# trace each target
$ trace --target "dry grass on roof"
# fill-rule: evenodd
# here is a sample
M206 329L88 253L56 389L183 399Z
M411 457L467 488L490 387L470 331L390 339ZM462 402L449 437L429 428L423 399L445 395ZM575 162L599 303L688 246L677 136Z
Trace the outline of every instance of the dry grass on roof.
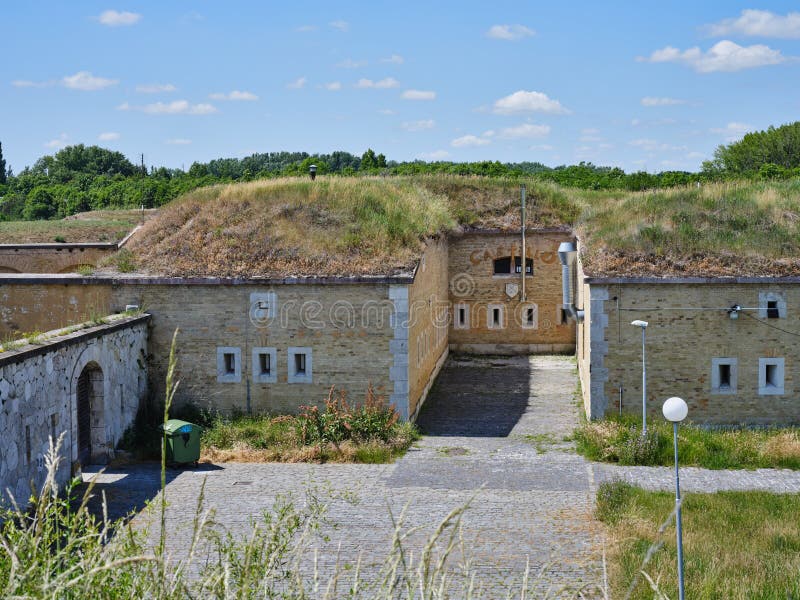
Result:
M583 258L585 272L597 276L800 276L800 181L785 182L708 184L703 186L635 193L584 194L583 202L585 206L578 230L585 247Z
M404 180L321 178L314 182L302 179L280 179L211 187L196 190L162 208L158 217L146 225L130 244L137 270L170 276L266 277L387 275L410 272L421 252L425 238L446 230L454 225L444 198Z

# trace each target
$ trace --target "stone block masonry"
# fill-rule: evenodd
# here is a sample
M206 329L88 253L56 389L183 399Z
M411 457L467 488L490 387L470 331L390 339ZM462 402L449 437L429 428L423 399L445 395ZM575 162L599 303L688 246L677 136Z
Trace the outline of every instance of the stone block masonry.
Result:
M147 392L147 339L149 315L119 317L108 323L53 337L45 333L40 344L23 346L0 354L0 487L5 502L7 489L21 505L30 495L31 483L38 488L43 483L46 472L44 456L52 439L64 434L62 456L66 459L57 473L57 482L64 485L82 464L105 462L114 456L115 446L128 426L133 422L141 401Z

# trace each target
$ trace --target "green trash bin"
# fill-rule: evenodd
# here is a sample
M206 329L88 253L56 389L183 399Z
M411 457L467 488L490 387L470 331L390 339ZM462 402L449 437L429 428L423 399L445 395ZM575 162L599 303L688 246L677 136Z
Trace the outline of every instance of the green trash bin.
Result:
M166 462L172 464L183 464L192 463L197 464L200 457L200 436L202 428L195 424L176 419L172 419L161 425L161 429L165 433L166 439Z

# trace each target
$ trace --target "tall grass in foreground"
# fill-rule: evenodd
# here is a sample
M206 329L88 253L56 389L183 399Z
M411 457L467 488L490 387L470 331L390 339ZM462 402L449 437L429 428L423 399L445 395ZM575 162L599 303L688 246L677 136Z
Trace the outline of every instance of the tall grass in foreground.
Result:
M167 502L164 459L162 463L161 493L148 509L159 515L155 544L145 528L108 519L105 504L99 518L88 510L93 483L79 501L71 498L75 486L69 486L66 494L59 494L55 481L63 435L51 447L46 458L47 478L28 509L15 505L0 509L0 598L62 599L177 598L244 599L257 598L394 600L399 598L432 600L485 598L604 598L599 586L583 585L553 589L532 596L530 589L541 588L540 574L522 573L513 590L497 590L472 563L463 539L461 520L469 505L454 508L436 527L416 555L410 548L410 538L421 534L420 528L406 526L406 510L399 515L389 514L395 529L392 539L376 569L364 570L360 559L353 565L338 561L331 573L318 567L315 545L328 540L326 532L332 524L327 516L327 505L311 489L302 503L293 497L278 498L271 510L252 520L249 534L243 538L232 536L215 524L213 511L204 510L204 483L199 493L188 548L183 535L175 546L180 554L173 553L166 513ZM175 391L176 330L170 351L164 419Z
M686 587L686 597L695 600L723 598L729 600L800 598L800 524L796 518L800 511L800 497L796 494L778 494L750 491L746 492L720 492L712 494L685 494L682 506ZM597 516L606 523L608 534L607 553L610 581L610 597L624 599L654 599L677 598L677 568L673 494L666 492L649 492L622 482L602 483L597 500Z

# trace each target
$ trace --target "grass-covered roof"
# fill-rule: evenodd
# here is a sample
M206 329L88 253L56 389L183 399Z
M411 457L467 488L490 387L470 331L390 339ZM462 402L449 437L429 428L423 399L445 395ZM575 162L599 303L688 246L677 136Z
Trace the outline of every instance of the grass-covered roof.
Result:
M200 188L161 208L128 245L131 252L124 257L125 270L171 276L270 277L393 275L412 272L427 239L464 228L517 231L519 227L519 184L527 184L529 203L527 228L572 227L582 242L585 273L596 276L800 276L800 182L710 184L644 192L595 192L566 189L542 182L455 176L382 177L376 178L321 177L316 180L286 178Z

